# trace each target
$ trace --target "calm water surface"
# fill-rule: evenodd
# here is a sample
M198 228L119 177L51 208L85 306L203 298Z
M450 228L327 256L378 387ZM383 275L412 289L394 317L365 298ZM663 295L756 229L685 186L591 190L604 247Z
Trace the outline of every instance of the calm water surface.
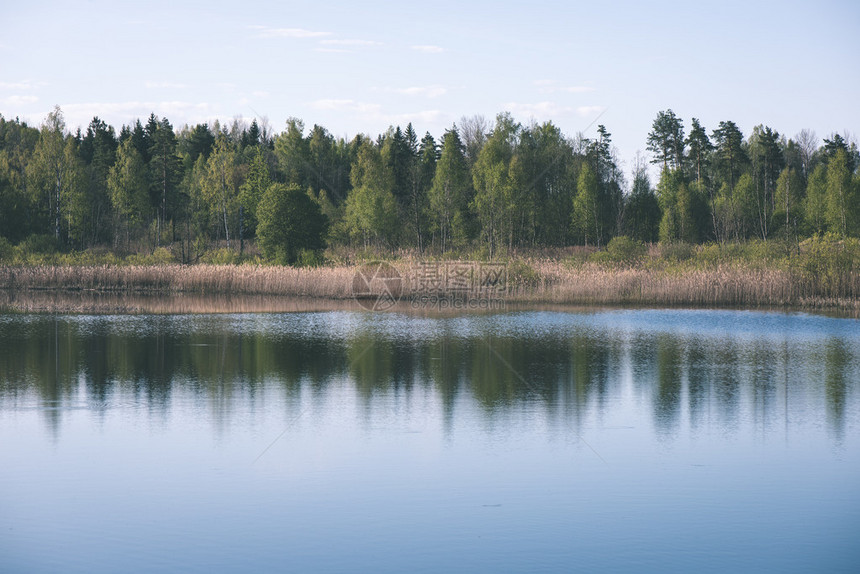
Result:
M353 312L224 315L116 316L0 315L0 571L5 573L174 571L179 572L332 571L692 571L857 572L860 558L860 321L807 315L718 311L646 311L534 312L435 318Z

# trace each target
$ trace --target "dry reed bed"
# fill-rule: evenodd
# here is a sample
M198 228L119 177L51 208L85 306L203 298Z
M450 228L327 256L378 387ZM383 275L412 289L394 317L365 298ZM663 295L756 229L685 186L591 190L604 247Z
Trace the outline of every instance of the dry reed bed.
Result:
M667 270L635 267L631 268L609 268L589 264L573 268L556 261L534 261L529 263L541 279L536 285L517 289L515 298L523 301L578 304L618 304L676 306L686 305L712 307L791 307L860 309L860 273L850 273L827 283L785 269L762 269L723 265L708 269Z
M575 267L554 260L526 260L527 265L533 272L528 278L512 271L509 276L510 291L506 300L513 302L564 304L631 305L729 307L784 307L860 309L860 273L852 272L827 280L805 276L783 269L760 269L725 265L708 269L668 270L643 267L609 268L590 263ZM337 266L308 268L238 265L72 266L0 267L0 288L10 292L37 291L91 291L104 293L205 294L262 295L332 299L351 299L355 266ZM409 277L409 261L400 261L394 265L405 279ZM411 297L409 282L404 281L403 299Z
M68 266L0 267L0 288L11 290L87 290L107 292L144 293L231 293L344 298L350 297L354 269L349 267L332 267L302 268L237 265L157 265L153 266Z

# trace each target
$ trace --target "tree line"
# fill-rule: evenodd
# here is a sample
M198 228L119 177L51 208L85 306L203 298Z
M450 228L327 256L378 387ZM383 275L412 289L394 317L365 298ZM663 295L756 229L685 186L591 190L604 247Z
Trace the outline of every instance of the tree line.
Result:
M154 115L116 130L95 116L84 131L68 132L61 109L57 106L38 128L0 116L0 236L8 243L82 250L106 247L119 254L170 247L182 262L192 261L215 242L243 252L246 240L254 239L268 259L291 264L328 244L380 249L408 249L439 254L478 249L491 258L517 249L575 245L602 246L618 235L644 242L727 242L756 238L793 240L828 232L841 237L860 236L860 156L855 143L836 133L819 143L815 133L805 129L791 139L761 124L746 137L734 122L724 120L710 132L694 117L687 134L683 120L669 110L659 112L646 139L650 160L662 169L656 186L652 186L646 162L638 156L627 181L607 128L600 124L594 137L567 137L551 122L522 125L507 113L498 114L493 125L481 116L464 118L436 139L428 132L420 139L412 125L392 127L377 137L336 138L322 125L306 130L302 120L290 117L283 132L273 134L265 123L200 124L174 129L168 119Z

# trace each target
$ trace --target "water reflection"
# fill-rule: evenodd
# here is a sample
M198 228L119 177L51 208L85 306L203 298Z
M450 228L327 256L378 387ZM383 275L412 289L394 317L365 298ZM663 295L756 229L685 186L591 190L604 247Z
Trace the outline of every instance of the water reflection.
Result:
M615 409L629 390L638 402L650 405L654 429L658 436L671 440L687 425L693 430L714 425L730 433L746 420L765 430L777 427L797 405L807 411L820 403L825 410L828 429L836 440L843 438L860 374L860 337L854 320L782 316L748 317L733 329L684 329L672 327L707 320L707 312L664 312L660 315L522 313L496 316L432 318L343 312L256 315L130 316L78 316L0 315L0 410L14 409L36 396L47 425L57 433L65 410L82 406L99 413L121 404L136 403L164 417L178 394L206 400L219 424L228 425L235 403L252 403L268 388L275 387L286 396L299 396L304 390L324 398L331 386L349 382L370 415L378 398L424 392L437 397L445 427L451 429L460 400L474 401L489 421L526 406L544 411L547 417L577 421ZM727 318L715 315L716 324Z

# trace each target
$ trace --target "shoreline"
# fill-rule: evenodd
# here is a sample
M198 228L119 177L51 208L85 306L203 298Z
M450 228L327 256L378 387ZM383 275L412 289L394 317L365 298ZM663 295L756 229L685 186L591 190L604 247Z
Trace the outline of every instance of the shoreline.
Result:
M0 266L0 311L35 312L144 312L148 309L162 309L166 312L262 312L280 310L366 309L352 294L357 267L344 265L302 268L253 265L172 265L126 266L119 265L45 266ZM589 264L573 267L560 261L544 260L524 262L516 260L508 265L507 291L496 298L506 310L522 307L600 308L676 308L731 309L822 312L860 316L860 274L852 272L829 287L822 278L804 277L785 269L719 265L709 269L659 269L643 267L610 268ZM409 260L390 263L403 280L398 299L408 304L425 296L410 279ZM441 295L420 308L451 307L445 303L459 300ZM481 312L479 308L463 305L450 311Z

